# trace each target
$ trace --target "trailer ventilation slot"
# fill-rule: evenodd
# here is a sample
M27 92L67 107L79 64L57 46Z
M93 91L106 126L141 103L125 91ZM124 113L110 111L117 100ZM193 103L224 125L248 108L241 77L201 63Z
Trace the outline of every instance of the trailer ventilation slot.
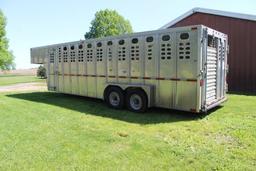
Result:
M70 47L70 62L76 62L75 54L75 50L73 49L75 49L73 45Z
M170 36L168 35L164 35L163 37L162 35L162 40L165 41L169 41L170 40Z
M146 42L153 42L153 40L154 40L152 36L146 38Z
M107 44L109 46L110 46L114 43L112 41L108 41Z
M122 46L118 48L118 60L121 61L123 60L124 62L126 55L126 48L123 46Z
M191 53L190 48L191 50L190 43L191 42L185 42L183 43L179 43L178 48L179 59L190 59L191 57ZM183 34L185 34L184 32ZM181 38L181 35L180 36Z
M62 61L61 51L61 47L59 47L58 50L59 63L63 62Z
M139 51L139 46L131 46L131 60L139 60L139 54L140 56Z
M138 38L133 38L132 41L133 44L137 44L138 42Z
M102 61L103 55L103 49L102 48L98 48L96 49L97 53L96 51L97 62Z
M168 41L168 43L164 43L160 46L162 46L160 51L161 55L161 59L164 60L170 60L171 58L171 45Z
M100 43L99 41L97 44L97 47L101 47L102 45L101 41Z
M68 62L68 56L67 47L64 47L63 50L63 62L66 62L64 63Z
M87 58L87 62L92 62L93 60L93 51L92 46L93 45L89 44L87 46L86 56Z
M148 60L151 60L152 59L152 55L153 45L148 45L147 48L147 52Z
M147 58L148 60L152 60L153 54L153 48L154 42L153 44L154 39L151 35L150 37L147 37L146 40L147 44L146 45Z
M112 49L110 48L108 48L108 60L111 61L112 61Z
M87 44L87 48L92 48L92 44Z
M119 43L119 45L124 45L125 41L124 40L120 40Z
M54 63L54 52L50 52L49 56L50 58L50 63Z
M189 38L189 34L187 33L183 33L181 34L180 35L180 39L184 40Z
M78 62L83 62L84 60L84 54L83 45L79 45L78 56Z

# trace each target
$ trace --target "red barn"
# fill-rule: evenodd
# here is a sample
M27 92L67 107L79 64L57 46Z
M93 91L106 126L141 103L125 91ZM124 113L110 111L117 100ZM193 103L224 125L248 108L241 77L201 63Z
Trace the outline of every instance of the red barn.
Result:
M228 61L229 67L228 80L229 90L239 92L256 92L256 15L251 15L241 14L216 10L207 9L199 8L195 8L182 15L161 28L166 28L183 26L192 25L202 24L224 33L228 35L229 41L229 50Z

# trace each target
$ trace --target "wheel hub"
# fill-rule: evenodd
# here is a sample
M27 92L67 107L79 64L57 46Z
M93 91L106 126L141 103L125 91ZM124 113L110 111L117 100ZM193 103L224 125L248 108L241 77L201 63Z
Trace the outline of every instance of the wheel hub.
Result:
M120 102L120 98L117 92L111 92L109 96L109 101L112 106L118 106Z
M134 95L131 95L130 100L130 105L134 110L138 110L141 109L142 105L142 100L140 96L136 94L132 94Z

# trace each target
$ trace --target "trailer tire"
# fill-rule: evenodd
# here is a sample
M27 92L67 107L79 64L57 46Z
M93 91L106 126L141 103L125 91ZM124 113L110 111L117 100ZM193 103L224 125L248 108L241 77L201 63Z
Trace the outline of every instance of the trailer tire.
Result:
M146 111L147 110L148 100L146 93L143 90L139 89L131 89L129 90L128 88L126 96L126 105L129 110L135 112L141 113Z
M104 98L108 106L115 109L122 109L124 106L124 94L122 89L116 86L111 86L106 89L104 94Z

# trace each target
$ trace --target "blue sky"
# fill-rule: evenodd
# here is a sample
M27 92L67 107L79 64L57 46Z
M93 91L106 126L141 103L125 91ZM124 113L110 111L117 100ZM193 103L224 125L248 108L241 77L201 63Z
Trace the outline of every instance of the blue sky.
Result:
M229 0L154 0L106 0L94 0L90 1L82 0L27 0L0 0L0 8L4 13L8 20L7 27L7 35L10 41L10 48L13 52L16 58L15 61L17 68L30 68L36 66L30 64L30 56L29 51L31 47L78 40L83 38L84 33L89 29L90 23L93 18L96 11L107 8L116 10L127 19L129 19L135 32L152 30L157 29L172 20L194 7L200 7L235 12L251 14L256 15L256 1L254 0L233 1Z

